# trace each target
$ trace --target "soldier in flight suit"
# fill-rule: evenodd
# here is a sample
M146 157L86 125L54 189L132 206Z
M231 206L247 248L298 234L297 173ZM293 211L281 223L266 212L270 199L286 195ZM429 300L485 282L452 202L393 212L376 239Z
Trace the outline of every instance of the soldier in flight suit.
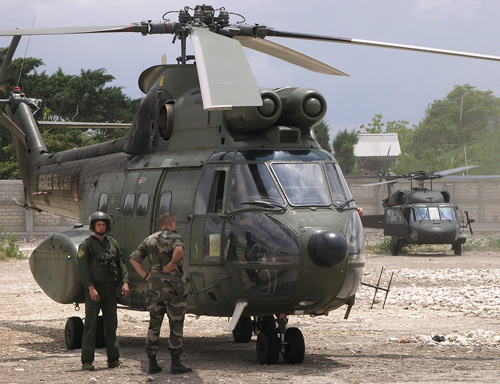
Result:
M146 342L146 350L149 360L149 373L157 373L163 369L158 365L156 356L159 348L159 341L161 326L166 312L168 317L170 330L169 347L172 359L171 368L171 374L181 374L193 371L185 366L180 362L183 344L183 328L187 302L188 290L183 276L182 259L184 252L184 244L181 236L176 233L176 219L174 215L169 213L163 213L160 217L159 222L161 230L147 237L130 256L130 262L139 275L149 282L148 291L148 308L150 312L150 320ZM142 265L143 260L148 256L150 271L146 272Z
M93 364L95 352L95 345L99 311L102 309L105 341L108 363L108 368L115 368L121 365L119 359L120 355L116 332L118 323L117 316L117 292L121 293L126 298L129 292L128 273L118 243L106 234L110 228L110 216L103 212L97 211L90 216L89 223L89 229L95 233L80 244L78 254L78 272L85 289L85 323L82 343L81 358L83 370L95 370Z

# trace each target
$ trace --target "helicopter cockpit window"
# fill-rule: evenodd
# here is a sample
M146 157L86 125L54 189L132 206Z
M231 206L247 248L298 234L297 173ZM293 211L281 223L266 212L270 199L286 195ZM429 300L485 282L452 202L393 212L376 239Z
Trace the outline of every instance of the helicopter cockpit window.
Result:
M272 168L291 205L298 206L316 206L321 205L326 206L330 205L327 189L327 184L322 171L320 164L316 163L273 163Z
M441 220L445 220L458 221L458 219L456 211L454 207L448 206L440 206L439 209Z
M136 212L137 217L143 218L146 216L148 209L149 198L149 194L147 193L141 193L139 196L137 201Z
M163 192L160 198L159 207L159 213L158 218L162 214L166 212L170 212L171 200L172 195L171 192Z
M348 201L352 199L351 194L342 176L342 173L339 166L335 164L331 163L325 164L325 169L327 177L330 187L334 203L338 206L343 204ZM354 207L354 201L349 203L346 207Z
M438 207L434 207L428 207L429 215L429 220L440 220L440 216Z
M230 198L229 202L231 211L259 207L269 209L278 209L284 206L284 201L279 192L278 188L265 164L238 164L234 167L231 185Z
M135 195L134 193L128 193L125 197L125 199L123 205L122 212L125 217L131 217L133 213L134 209Z
M425 220L429 220L429 214L428 210L426 206L420 206L422 207L417 206L413 208L414 212L414 220L417 221Z
M100 195L98 203L98 207L97 209L98 211L107 212L108 204L108 194L106 193L104 193Z

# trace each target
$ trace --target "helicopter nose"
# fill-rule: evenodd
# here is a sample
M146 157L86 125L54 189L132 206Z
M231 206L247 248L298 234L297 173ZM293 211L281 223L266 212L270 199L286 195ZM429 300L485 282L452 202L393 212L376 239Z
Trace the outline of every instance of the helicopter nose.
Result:
M316 230L311 236L308 243L308 251L311 258L316 264L322 267L329 267L338 265L344 261L348 254L348 245L344 236L337 232L331 231L326 231Z

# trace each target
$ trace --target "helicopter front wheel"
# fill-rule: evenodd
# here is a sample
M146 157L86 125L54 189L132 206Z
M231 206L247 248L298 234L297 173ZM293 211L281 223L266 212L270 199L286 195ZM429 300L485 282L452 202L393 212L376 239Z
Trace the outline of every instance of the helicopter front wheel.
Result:
M454 252L454 254L458 256L462 255L462 244L460 243L454 243L456 244L452 244L452 248Z

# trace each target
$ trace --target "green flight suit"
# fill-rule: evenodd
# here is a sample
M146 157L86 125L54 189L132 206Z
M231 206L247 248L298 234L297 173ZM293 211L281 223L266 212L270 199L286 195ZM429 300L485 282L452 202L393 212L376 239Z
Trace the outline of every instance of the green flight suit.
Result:
M85 323L83 335L81 358L82 364L94 362L97 326L99 313L102 309L105 340L108 362L119 359L119 347L116 332L118 323L117 316L117 289L124 283L129 281L128 272L124 262L122 253L116 240L108 236L104 236L103 242L93 235L86 239L80 244L78 254L78 269L80 278L85 288ZM97 291L101 300L96 302L91 300L88 287L93 285Z

